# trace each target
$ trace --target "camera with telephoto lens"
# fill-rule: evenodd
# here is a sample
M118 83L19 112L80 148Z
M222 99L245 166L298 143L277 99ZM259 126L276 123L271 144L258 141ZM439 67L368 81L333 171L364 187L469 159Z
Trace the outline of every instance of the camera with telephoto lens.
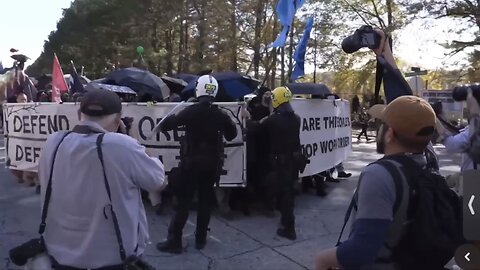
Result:
M124 263L124 269L127 270L156 270L153 266L148 263L144 261L140 258L134 255L132 255L127 258Z
M46 248L44 243L41 238L37 238L29 241L21 245L10 250L9 253L10 260L17 266L22 266L26 264L29 259L34 257L41 253L46 252Z
M476 84L460 86L455 87L453 90L452 96L455 101L466 101L468 93L468 89L470 88L472 92L472 94L480 105L480 84L478 83Z
M354 53L361 49L366 47L372 49L377 49L380 45L381 40L381 36L374 30L372 26L365 25L356 30L354 34L345 38L342 43L342 48L345 53L350 54Z

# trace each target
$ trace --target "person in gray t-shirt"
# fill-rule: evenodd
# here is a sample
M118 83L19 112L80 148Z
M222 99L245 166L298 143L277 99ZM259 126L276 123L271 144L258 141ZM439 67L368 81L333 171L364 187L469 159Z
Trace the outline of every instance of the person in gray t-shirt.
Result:
M385 239L398 238L395 219L399 216L393 212L396 199L396 187L393 177L387 169L381 165L375 163L365 168L360 177L355 197L355 204L358 210L353 212L351 232L348 239L335 248L322 251L316 258L316 270L324 270L334 267L340 267L344 269L361 269L365 267L369 269L391 269L376 263L377 259L385 256ZM405 154L410 157L424 168L427 164L424 154L434 132L436 119L434 111L426 101L416 96L400 96L388 105L376 105L370 109L369 114L383 122L377 138L377 152L389 156ZM408 182L402 186L408 189Z

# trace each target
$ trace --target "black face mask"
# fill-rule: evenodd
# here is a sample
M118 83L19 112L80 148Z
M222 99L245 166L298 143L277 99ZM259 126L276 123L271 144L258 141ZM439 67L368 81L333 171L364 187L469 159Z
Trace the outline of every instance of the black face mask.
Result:
M377 153L380 154L385 154L385 135L389 128L386 124L382 123L379 128L379 129L377 133L376 148Z

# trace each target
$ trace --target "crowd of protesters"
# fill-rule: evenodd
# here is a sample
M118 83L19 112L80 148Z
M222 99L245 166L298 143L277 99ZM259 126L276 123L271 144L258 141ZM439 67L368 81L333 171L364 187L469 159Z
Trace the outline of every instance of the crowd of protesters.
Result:
M438 121L431 105L421 98L408 94L393 97L386 95L388 105L373 105L368 111L359 107L357 98L352 102L356 107L352 110L360 115L361 132L358 141L363 134L369 142L367 133L370 117L381 122L376 140L378 153L385 156L363 170L356 190L346 214L344 229L350 217L352 221L351 231L344 243L339 240L337 246L320 251L315 258L315 270L342 269L442 269L452 259L455 248L466 242L461 233L459 210L460 198L450 188L462 195L461 178L446 181L439 175L438 159L432 149L431 140L436 129L448 152L464 153L470 140L468 128L455 135L448 132ZM120 126L121 102L156 102L151 96L145 95L139 97L126 94L113 95L109 94L87 99L82 93L66 94L61 97L63 102L81 102L82 123L88 130L76 130L77 134L66 139L68 144L75 146L59 148L67 160L60 159L60 163L65 162L76 163L79 155L72 155L78 151L86 151L90 164L81 168L83 174L90 176L77 179L79 183L89 183L93 178L126 179L125 183L113 186L112 192L106 183L108 198L91 190L94 203L87 200L78 185L58 184L53 189L64 189L77 196L73 205L70 197L57 193L51 198L64 202L65 210L58 206L53 210L54 226L49 228L51 252L58 264L86 268L97 268L121 263L116 252L115 231L110 230L106 233L95 228L87 233L69 234L80 231L80 224L60 218L66 210L79 215L88 216L91 209L78 209L79 202L92 207L99 213L106 215L102 206L108 202L120 208L120 221L129 224L124 230L128 253L141 257L148 237L148 231L145 212L138 193L131 191L138 189L157 192L165 188L164 169L160 161L147 156L144 149L138 142L124 134L113 134ZM251 203L252 196L261 201L267 216L273 217L276 206L272 201L272 192L279 183L268 177L269 159L264 148L270 138L247 126L246 140L252 146L247 153L247 188L239 194L232 193L232 206L236 197ZM287 100L287 106L272 105L272 92L266 88L260 88L255 99L249 101L244 117L260 124L280 110L287 110L289 114L295 115ZM339 182L332 176L335 169L339 178L347 178L352 175L346 172L341 163L334 168L313 176L302 179L305 193L313 186L319 196L326 196L325 182ZM385 73L385 88L399 87L399 83L392 76L399 72L384 33L378 32L382 38L381 46L374 51L379 62L392 67L394 71ZM56 133L47 140L48 153L53 159L43 158L40 167L43 191L53 176L48 174L56 155L54 145L60 145L69 134ZM90 250L74 249L66 253L64 246L75 247L75 242L94 238L104 239L102 245ZM38 183L37 176L32 173L11 170L18 180L34 186ZM434 179L439 183L435 188L435 196L418 197L416 191L433 192L422 188L422 182ZM474 127L478 128L480 105L469 106ZM18 93L7 100L22 103L34 100L23 93ZM83 224L96 224L104 230L108 224L101 218L95 218L93 223L87 218L79 222ZM47 101L51 99L49 91L36 91L35 101ZM465 154L462 172L477 167ZM105 156L101 151L102 140L88 137L98 133L108 134L104 142ZM293 240L297 237L294 231L276 233ZM176 242L174 253L182 253L181 232L180 241ZM176 102L180 101L179 93L171 93L169 101ZM447 239L446 245L439 247L437 238ZM55 176L68 179L69 173L64 171ZM98 151L87 151L86 144L96 146ZM249 204L240 206L245 214L249 214ZM105 166L113 166L117 169L106 170ZM415 215L417 210L426 215ZM115 214L111 207L112 217L116 220ZM93 157L98 154L100 163ZM160 244L159 251L166 249ZM125 160L118 163L119 156ZM445 235L445 227L450 233ZM181 219L186 219L183 212ZM444 223L439 227L436 223ZM213 101L204 106L210 106ZM68 223L67 227L60 225Z

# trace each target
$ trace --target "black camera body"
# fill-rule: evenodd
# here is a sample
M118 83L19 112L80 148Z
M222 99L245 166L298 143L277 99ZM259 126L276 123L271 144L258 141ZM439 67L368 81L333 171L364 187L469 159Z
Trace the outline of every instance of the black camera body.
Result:
M43 240L40 238L35 238L21 245L10 250L9 253L10 260L17 266L22 266L26 264L29 259L34 257L41 253L46 252L46 247Z
M453 90L452 96L455 101L466 101L468 93L468 89L470 88L472 92L472 94L480 105L480 84L478 83L476 84L460 86L455 87Z
M125 126L127 134L125 135L130 135L130 131L132 127L133 121L134 119L131 117L125 117L121 118L121 120ZM117 133L122 133L120 129L120 127L117 131Z
M342 48L345 53L350 54L354 53L363 48L377 49L380 45L381 40L381 36L374 30L372 26L369 25L365 25L356 30L354 34L345 38L342 43Z

